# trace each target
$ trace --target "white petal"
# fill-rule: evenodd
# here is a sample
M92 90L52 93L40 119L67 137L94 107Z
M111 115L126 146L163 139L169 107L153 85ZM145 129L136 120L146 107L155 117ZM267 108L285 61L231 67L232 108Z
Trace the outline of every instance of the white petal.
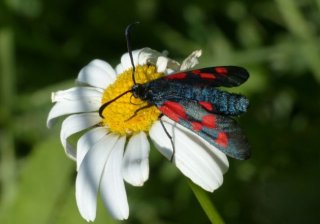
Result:
M171 74L171 73L179 71L180 67L180 65L178 62L167 57L167 52L165 52L161 53L152 49L148 48L143 48L140 53L139 56L139 64L142 65L149 63L150 63L157 66L157 70L158 72L162 72L165 74Z
M75 160L76 158L76 152L72 145L68 143L67 138L68 140L68 137L76 133L93 126L97 124L101 121L101 119L97 113L87 113L85 114L79 114L71 115L64 120L61 127L60 138L61 141L67 155L71 158Z
M125 143L126 138L123 135L117 142L114 147L110 150L111 152L104 169L103 174L101 181L101 185L100 190L101 194L105 207L107 207L112 216L116 219L120 220L127 219L129 214L129 210L127 198L124 183L121 172L122 162Z
M211 192L218 188L223 183L223 174L228 166L227 160L226 156L213 146L204 142L203 139L198 136L194 133L164 116L162 119L167 130L173 138L175 149L174 161L173 162L180 170L183 174L189 178L195 183L204 189ZM152 127L150 131L150 136L161 153L169 159L172 154L172 148L170 140L161 126L160 122L156 122Z
M97 88L85 87L74 87L76 88L71 88L63 91L59 91L52 94L52 101L57 102L52 108L49 113L47 120L47 127L51 128L55 121L57 117L74 113L78 113L87 112L97 111L101 105L102 92L100 92Z
M100 141L103 137L109 133L108 129L105 127L97 127L87 132L82 136L79 139L77 143L77 171L78 171L83 160L83 159L89 150Z
M92 112L97 111L101 105L101 102L96 99L97 100L91 99L81 99L83 100L65 101L57 102L52 108L49 113L47 120L47 127L51 128L55 122L57 118L61 116L66 115L77 113Z
M94 221L96 216L97 196L99 186L102 176L103 171L107 160L110 155L111 150L117 142L118 136L113 134L105 135L102 140L98 143L88 152L83 160L76 178L76 200L79 211L82 217L88 221Z
M150 63L156 65L157 61L157 58L161 56L166 56L161 53L157 51L150 48L142 48L138 56L138 60L140 65L144 65L148 63Z
M100 103L82 100L82 101L63 102L59 102L54 105L50 111L47 121L47 127L50 128L52 127L56 120L55 118L65 115L73 114L74 113L93 112L98 110L101 105Z
M124 71L129 69L132 68L132 64L130 58L129 53L124 53L126 54L122 55L121 60L121 64L123 67ZM138 63L138 56L141 50L141 49L137 50L133 50L132 53L133 60L135 67Z
M116 70L117 75L118 75L124 72L125 70L121 63L117 65L115 70Z
M97 88L91 87L75 87L65 90L59 91L52 93L52 102L69 101L80 100L86 98L84 99L89 99L94 98L92 99L97 99L101 100L103 92L102 90Z
M122 170L123 178L129 183L134 186L142 186L149 176L149 163L148 156L149 158L150 145L147 138L146 134L143 132L141 132L132 136L128 142L124 156Z
M199 63L198 58L201 56L202 52L201 50L197 50L193 52L183 61L183 62L181 66L180 70L187 70L192 68L197 64Z
M165 72L165 71L167 67L168 62L168 58L166 57L161 56L159 57L158 57L156 65L157 67L157 71L161 73Z
M104 89L109 85L114 82L116 78L116 74L114 70L107 62L97 59L96 59L92 61L79 72L78 76L76 81L80 83L84 83L89 85L92 86Z

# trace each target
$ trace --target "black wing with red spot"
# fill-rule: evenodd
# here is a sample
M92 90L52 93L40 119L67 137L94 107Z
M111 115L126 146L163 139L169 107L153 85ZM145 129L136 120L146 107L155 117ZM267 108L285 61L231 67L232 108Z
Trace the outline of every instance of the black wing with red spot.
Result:
M194 85L200 85L216 87L222 86L227 87L233 87L238 86L245 82L249 78L249 74L245 68L234 66L221 66L219 67L211 67L194 70L182 72L177 73L166 76L163 79L193 84Z
M162 113L200 136L224 153L234 158L243 160L250 158L250 152L248 142L242 130L232 118L211 113L206 110L204 106L195 101L182 100L178 102L169 101L165 101L159 108Z

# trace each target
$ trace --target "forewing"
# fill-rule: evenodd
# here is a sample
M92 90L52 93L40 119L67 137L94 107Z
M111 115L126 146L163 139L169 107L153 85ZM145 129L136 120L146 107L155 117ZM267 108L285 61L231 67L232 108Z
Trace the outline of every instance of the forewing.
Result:
M185 100L177 102L169 101L165 101L159 108L162 113L185 127L191 130L229 156L238 159L248 159L250 156L250 152L248 143L246 138L242 130L232 118L211 113L207 110L201 105L197 102L193 101L188 101Z
M249 78L249 74L245 68L234 66L221 66L219 67L211 67L177 73L173 74L163 77L163 79L169 80L173 80L179 82L189 83L193 85L199 85L217 87L223 86L224 87L233 87L238 86L245 82Z

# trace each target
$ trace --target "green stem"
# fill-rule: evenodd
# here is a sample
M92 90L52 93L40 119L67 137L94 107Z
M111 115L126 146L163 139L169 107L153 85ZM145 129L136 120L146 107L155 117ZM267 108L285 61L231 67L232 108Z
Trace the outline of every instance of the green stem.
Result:
M211 201L209 197L207 192L206 192L201 188L189 180L189 185L191 188L199 203L206 214L211 223L216 224L223 224L225 223L222 218L219 214L214 205Z

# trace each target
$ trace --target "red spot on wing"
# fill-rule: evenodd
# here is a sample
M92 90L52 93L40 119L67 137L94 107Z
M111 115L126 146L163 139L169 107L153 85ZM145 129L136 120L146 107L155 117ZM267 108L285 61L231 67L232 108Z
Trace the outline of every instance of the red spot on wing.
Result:
M179 115L178 115L175 113L168 107L164 105L160 107L159 106L159 110L164 114L174 121L177 122L178 122L180 118Z
M209 111L213 111L214 109L213 105L211 103L204 101L199 102L199 104L204 108Z
M198 75L202 72L199 70L192 70L191 72L194 74Z
M171 101L167 101L163 104L165 105L171 109L171 110L177 114L182 118L187 119L187 117L185 109L182 105L176 102Z
M208 73L200 73L199 76L204 79L216 79L216 76L214 74Z
M192 70L191 72L196 75L197 75L201 78L206 79L216 79L216 76L214 74L210 73L205 73L200 70Z
M180 118L187 119L187 117L185 109L182 105L176 102L168 101L166 101L160 108L159 106L160 111L167 116L173 120L177 122L178 122Z
M210 128L216 128L216 116L212 114L208 114L210 115L206 115L202 117L202 124L207 127Z
M215 70L218 74L223 75L227 75L228 71L225 67L216 67Z
M203 127L203 125L199 122L191 122L192 128L192 130L197 131L201 131Z
M181 73L177 73L170 75L166 76L164 79L169 80L177 79L182 80L180 79L185 79L187 75L187 74L183 72Z
M221 132L218 134L218 136L215 141L216 141L216 143L222 147L226 148L228 144L228 138L226 134L227 133Z

